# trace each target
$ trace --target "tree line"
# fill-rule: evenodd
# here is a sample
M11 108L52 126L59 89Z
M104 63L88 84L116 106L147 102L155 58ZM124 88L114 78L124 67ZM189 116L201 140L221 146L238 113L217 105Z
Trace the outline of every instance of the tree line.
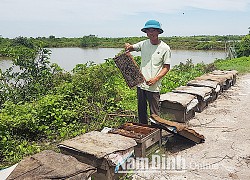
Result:
M23 45L30 48L34 44L40 44L45 48L49 48L58 47L56 48L65 47L99 47L122 48L126 42L133 43L146 39L146 37L131 37L111 38L99 37L95 35L90 35L76 38L56 37L52 35L48 37L39 37L35 38L31 37L29 38L20 36L12 39L0 37L0 47L2 51L0 53L4 55L4 47ZM184 49L205 50L223 50L225 46L225 41L234 41L239 42L244 36L240 35L214 36L210 36L202 35L200 36L191 36L183 37L179 36L167 37L160 37L160 39L169 44L172 49Z

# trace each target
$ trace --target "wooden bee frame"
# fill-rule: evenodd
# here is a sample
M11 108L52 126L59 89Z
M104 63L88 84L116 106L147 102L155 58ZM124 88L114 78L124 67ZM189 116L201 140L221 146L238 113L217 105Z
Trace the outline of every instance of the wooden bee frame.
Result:
M130 53L124 53L120 55L119 55L114 58L115 63L120 70L127 84L130 88L132 88L144 82L145 80L145 79L140 70L138 66Z

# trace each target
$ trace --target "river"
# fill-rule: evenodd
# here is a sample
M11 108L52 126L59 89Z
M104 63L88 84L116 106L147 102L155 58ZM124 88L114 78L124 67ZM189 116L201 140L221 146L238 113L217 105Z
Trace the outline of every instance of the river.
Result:
M105 62L105 59L112 58L119 53L123 49L119 48L50 48L51 52L51 62L56 63L61 67L67 71L71 71L77 64L83 64L91 61L97 64ZM171 52L172 56L171 61L171 67L180 63L181 62L186 63L187 59L191 59L194 64L203 62L206 64L214 62L215 59L225 59L225 51L212 51L190 50L172 50ZM0 60L0 68L3 70L10 66L11 60ZM141 52L132 52L132 55L139 56Z

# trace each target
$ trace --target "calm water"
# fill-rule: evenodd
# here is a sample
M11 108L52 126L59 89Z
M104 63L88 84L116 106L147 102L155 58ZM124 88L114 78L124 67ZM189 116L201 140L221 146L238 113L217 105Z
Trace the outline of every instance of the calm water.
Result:
M61 67L67 71L71 71L77 64L84 64L84 63L92 61L97 64L105 62L105 59L112 58L119 53L122 49L120 48L51 48L51 61L52 63L56 63ZM224 59L225 57L225 52L223 51L207 51L179 50L172 50L172 56L171 65L172 67L177 64L181 62L185 63L187 59L192 59L192 62L196 64L197 63L203 62L207 64L212 62L216 59ZM0 66L2 70L3 70L10 66L11 61L7 60L0 60ZM132 52L133 55L138 56L140 55L140 52Z

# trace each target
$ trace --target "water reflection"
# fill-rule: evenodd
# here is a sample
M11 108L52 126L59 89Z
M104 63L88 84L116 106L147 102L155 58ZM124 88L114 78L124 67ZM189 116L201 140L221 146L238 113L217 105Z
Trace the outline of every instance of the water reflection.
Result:
M12 62L13 61L9 60L0 59L0 68L3 72L4 71L11 66Z
M226 57L226 55L224 51L209 51L191 50L172 50L172 65L176 65L180 63L181 62L186 62L187 59L191 59L194 64L200 63L203 62L206 64L208 64L214 62L215 59L225 59Z

